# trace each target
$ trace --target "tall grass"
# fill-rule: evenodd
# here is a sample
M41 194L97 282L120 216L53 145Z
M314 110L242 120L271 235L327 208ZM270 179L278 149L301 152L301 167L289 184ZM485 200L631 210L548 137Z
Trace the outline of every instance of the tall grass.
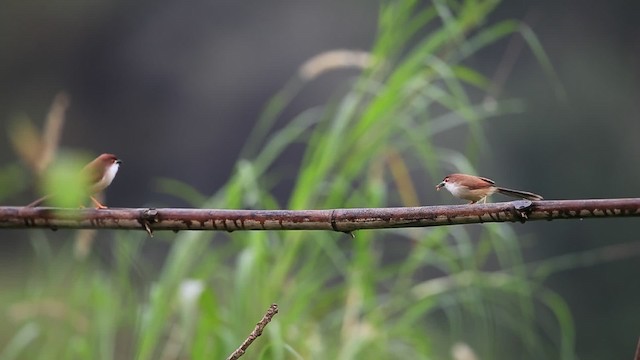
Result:
M97 359L223 359L241 343L271 303L277 303L281 311L249 350L246 358L285 359L420 359L447 358L455 344L464 343L482 358L573 358L573 331L569 312L559 297L527 274L517 237L509 226L492 224L482 226L359 232L354 236L324 232L240 232L229 234L186 232L158 236L172 241L169 255L157 274L141 253L142 233L115 233L112 246L115 262L108 270L96 263L71 260L71 249L52 250L41 233L35 233L33 242L37 257L20 291L0 294L7 301L16 305L8 309L10 328L1 333L5 345L0 360L17 358L42 359L88 358ZM197 206L224 208L292 208L372 207L425 204L419 189L440 177L442 164L473 172L469 159L457 151L436 147L431 139L453 127L468 126L476 142L482 144L482 120L500 113L519 109L516 101L489 103L477 101L490 85L487 78L463 63L471 54L521 29L516 21L486 23L498 0L436 1L429 5L411 0L381 1L377 39L370 53L356 62L363 72L349 82L349 90L322 107L307 110L277 130L273 125L298 92L336 64L305 64L319 69L313 76L297 75L269 103L227 184L206 200L183 183L178 194ZM303 143L306 147L287 200L277 199L272 191L282 179L278 171L292 146ZM177 182L166 180L160 184L176 190ZM413 178L431 179L416 185Z

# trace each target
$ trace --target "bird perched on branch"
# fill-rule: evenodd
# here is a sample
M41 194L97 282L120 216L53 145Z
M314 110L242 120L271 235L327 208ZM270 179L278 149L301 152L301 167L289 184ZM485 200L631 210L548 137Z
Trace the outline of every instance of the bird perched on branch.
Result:
M122 161L112 154L103 153L84 167L80 173L80 175L86 183L89 196L96 206L97 209L103 209L107 207L98 201L93 195L102 191L108 187L115 177ZM39 205L51 197L53 195L47 195L27 205L27 207L34 207Z
M464 174L452 174L445 177L442 182L436 186L436 190L440 190L443 186L454 196L465 200L469 200L471 204L481 201L485 202L487 197L497 192L508 196L537 201L538 200L543 200L543 197L537 194L529 192L505 188L496 186L494 181L487 178Z

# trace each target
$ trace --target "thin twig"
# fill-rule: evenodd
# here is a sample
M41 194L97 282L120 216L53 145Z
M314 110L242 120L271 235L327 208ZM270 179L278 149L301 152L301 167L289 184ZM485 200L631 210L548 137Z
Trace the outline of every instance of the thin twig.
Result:
M241 345L241 346L234 351L226 360L234 360L240 358L244 354L247 349L262 333L265 328L276 314L278 313L278 304L272 304L263 317L256 325L254 329Z
M316 210L263 210L143 208L73 209L34 207L0 207L0 228L48 228L55 230L63 228L76 229L88 228L95 229L123 229L151 231L172 230L214 230L227 232L249 230L323 230L350 233L356 230L439 226L493 222L525 222L537 220L640 217L640 198L623 199L553 200L538 201L520 200L511 202L465 205L385 208L359 208Z

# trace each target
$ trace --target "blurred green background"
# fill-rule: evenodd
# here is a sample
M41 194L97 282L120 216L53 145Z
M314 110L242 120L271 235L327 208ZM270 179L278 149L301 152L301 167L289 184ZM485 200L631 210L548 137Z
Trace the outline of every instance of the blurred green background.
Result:
M55 1L6 1L0 8L0 204L25 205L37 197L48 170L69 159L111 151L125 161L105 198L110 207L316 208L421 205L461 203L433 187L443 176L453 171L474 172L506 186L536 192L550 199L635 197L639 175L638 75L640 27L636 19L640 5L621 0L605 2L394 1L193 1L66 2ZM356 237L322 232L159 233L149 240L144 232L0 231L0 319L0 359L222 359L238 347L271 303L279 303L280 313L244 356L269 359L330 358L513 359L631 358L638 336L637 304L640 288L629 275L638 271L635 218L357 232Z

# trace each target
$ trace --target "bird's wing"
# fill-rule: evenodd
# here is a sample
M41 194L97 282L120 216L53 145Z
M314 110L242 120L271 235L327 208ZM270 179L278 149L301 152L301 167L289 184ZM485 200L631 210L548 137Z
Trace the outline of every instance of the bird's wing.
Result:
M487 178L481 177L474 177L470 179L472 181L468 181L467 185L470 189L475 190L473 189L487 188L488 185L493 185L496 183L492 180Z
M479 178L488 183L492 185L496 184L495 183L493 180L483 177L479 177Z
M98 182L102 179L103 175L99 170L99 166L98 159L95 159L84 167L81 172L84 177L89 184L93 184Z

